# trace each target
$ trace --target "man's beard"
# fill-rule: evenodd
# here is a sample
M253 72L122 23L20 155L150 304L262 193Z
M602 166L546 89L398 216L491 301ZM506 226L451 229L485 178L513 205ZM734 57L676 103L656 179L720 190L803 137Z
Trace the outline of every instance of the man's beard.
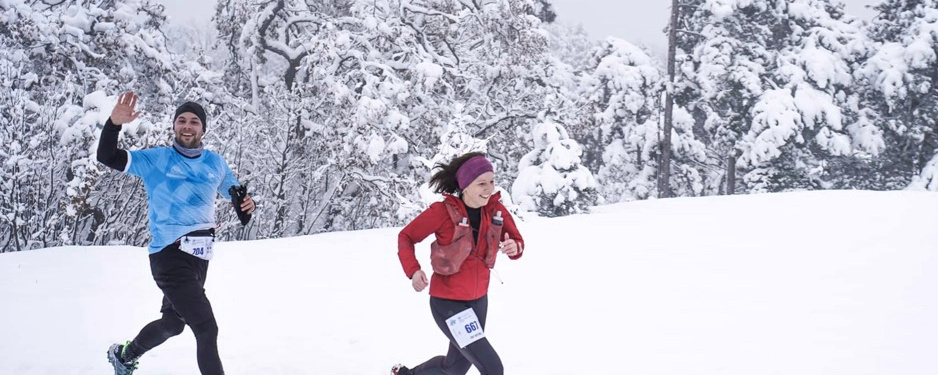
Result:
M186 148L193 149L199 148L201 144L201 137L193 137L191 142L188 142L188 143L181 139L178 135L175 139L178 144Z

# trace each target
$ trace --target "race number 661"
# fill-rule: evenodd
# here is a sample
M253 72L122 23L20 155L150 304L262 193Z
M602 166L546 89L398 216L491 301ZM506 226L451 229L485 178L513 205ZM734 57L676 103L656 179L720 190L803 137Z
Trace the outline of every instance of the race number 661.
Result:
M475 321L468 324L467 323L464 327L467 333L471 333L479 329L479 327L478 322L475 322Z

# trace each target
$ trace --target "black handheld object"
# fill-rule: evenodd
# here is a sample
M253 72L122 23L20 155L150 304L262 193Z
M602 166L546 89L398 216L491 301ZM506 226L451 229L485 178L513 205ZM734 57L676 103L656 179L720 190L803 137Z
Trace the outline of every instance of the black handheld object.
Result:
M241 209L241 205L244 199L247 194L247 187L244 185L232 185L229 189L229 194L231 195L231 199L233 206L242 225L247 225L251 218L251 214L246 212Z

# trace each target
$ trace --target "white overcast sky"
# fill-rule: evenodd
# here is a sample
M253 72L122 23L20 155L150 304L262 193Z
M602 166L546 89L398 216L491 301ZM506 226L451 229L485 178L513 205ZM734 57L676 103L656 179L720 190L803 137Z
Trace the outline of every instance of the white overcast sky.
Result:
M608 36L619 37L635 44L649 47L659 58L664 56L667 44L666 37L663 31L667 23L671 0L551 0L558 15L558 22L574 25L580 24L594 39L602 39ZM214 12L215 0L162 0L171 19L182 22L209 22ZM865 6L878 4L882 0L840 0L846 4L846 13L865 19L871 18L875 13Z
M600 39L610 36L622 38L634 44L648 47L661 58L666 54L667 44L667 35L663 32L669 20L671 0L551 0L557 14L557 21L568 24L581 24L593 38ZM840 0L846 7L846 13L865 19L871 18L875 13L865 7L868 5L878 4L881 0Z

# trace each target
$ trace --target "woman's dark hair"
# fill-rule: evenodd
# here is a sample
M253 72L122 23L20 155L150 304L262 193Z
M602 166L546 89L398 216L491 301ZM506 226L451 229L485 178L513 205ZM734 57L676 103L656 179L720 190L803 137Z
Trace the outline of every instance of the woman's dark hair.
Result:
M457 157L446 163L439 162L433 167L440 170L433 174L428 183L431 188L437 193L443 193L454 194L460 190L458 184L456 177L457 170L464 163L471 158L478 156L484 156L486 153L478 152L470 152Z

